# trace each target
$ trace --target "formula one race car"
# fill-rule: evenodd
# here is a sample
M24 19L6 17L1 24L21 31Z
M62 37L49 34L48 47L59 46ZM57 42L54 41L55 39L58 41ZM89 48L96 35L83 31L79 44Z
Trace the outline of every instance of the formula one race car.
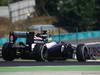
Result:
M68 44L63 42L59 42L51 41L53 42L48 42L47 37L45 34L39 34L37 35L33 32L11 32L9 36L9 42L4 44L2 48L2 55L3 59L7 61L11 61L15 59L15 58L28 59L32 59L38 61L43 61L47 62L45 61L61 60L72 59L76 57L78 61L83 62L87 60L87 59L91 59L91 57L93 57L92 53L90 51L87 47L87 46L83 44L79 44L78 46L70 44ZM18 42L19 37L20 38L23 38L24 40L23 42L22 40Z

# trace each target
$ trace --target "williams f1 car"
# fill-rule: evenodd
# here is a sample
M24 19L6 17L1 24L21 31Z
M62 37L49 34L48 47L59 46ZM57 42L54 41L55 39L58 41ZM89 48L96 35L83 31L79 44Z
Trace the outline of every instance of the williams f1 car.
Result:
M77 46L78 45L68 44L64 42L57 42L53 41L49 42L47 39L47 35L43 34L39 34L37 35L33 32L11 32L9 35L9 42L4 44L2 48L2 55L3 59L7 61L11 61L17 58L26 59L32 59L38 61L46 61L44 62L50 61L59 60L74 59L76 57L79 62L83 62L87 60L87 59L91 59L95 57L95 56L92 49L91 47L90 49L88 44L80 44ZM23 41L18 42L16 41L20 38L24 38L25 39L24 43Z

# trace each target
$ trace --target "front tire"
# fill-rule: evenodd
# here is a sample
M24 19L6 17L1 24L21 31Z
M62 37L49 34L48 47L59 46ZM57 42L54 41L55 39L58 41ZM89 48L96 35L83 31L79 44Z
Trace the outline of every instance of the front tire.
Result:
M15 58L16 52L17 51L13 50L12 45L14 44L10 43L6 43L3 45L2 52L2 58L7 61L13 61Z
M88 47L83 44L79 44L76 49L76 53L77 59L79 62L86 62L86 58L87 60L89 58L88 51L90 49L86 48Z

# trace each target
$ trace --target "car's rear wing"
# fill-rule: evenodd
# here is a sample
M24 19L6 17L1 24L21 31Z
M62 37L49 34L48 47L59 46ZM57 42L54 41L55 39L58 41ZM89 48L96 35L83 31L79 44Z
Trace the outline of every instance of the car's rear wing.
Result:
M26 38L27 41L30 42L32 41L33 43L34 39L34 32L22 32L16 31L14 32L10 32L9 37L9 41L14 43L15 42L17 38Z

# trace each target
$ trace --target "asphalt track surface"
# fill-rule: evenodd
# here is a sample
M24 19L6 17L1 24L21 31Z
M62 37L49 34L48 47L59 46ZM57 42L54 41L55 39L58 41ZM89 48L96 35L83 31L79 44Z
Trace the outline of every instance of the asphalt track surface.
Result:
M12 61L4 61L1 57L0 61L0 65L1 67L5 67L9 66L7 67L12 66L72 66L76 65L74 66L79 65L84 65L82 66L87 65L97 65L95 66L100 65L100 61L95 61L97 60L84 62L72 61L73 60L69 61L60 61L46 62L37 62L33 60L22 60L20 59Z

